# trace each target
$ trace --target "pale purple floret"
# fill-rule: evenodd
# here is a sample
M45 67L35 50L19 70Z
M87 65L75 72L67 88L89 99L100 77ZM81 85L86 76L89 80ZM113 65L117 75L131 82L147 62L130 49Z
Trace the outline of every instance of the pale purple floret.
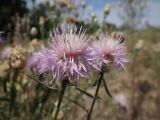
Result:
M127 62L126 55L126 48L124 43L120 43L118 39L114 39L113 37L105 35L103 35L99 37L99 40L93 42L92 46L91 48L96 57L96 62L100 69L102 66L102 65L106 67L108 69L112 68L113 70L113 68L118 69L123 68L124 70L124 63Z
M49 49L44 47L45 46L41 46L40 50L38 52L31 54L33 55L29 58L28 63L29 67L30 67L35 70L36 70L41 74L49 72L51 67L53 67L55 60L54 62L54 57L52 53Z

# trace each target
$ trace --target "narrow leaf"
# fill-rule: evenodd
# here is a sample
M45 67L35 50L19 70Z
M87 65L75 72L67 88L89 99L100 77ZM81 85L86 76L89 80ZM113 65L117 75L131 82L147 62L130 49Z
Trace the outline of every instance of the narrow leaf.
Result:
M83 106L78 103L78 102L67 97L65 97L68 101L76 105L88 113L88 110Z
M74 86L74 88L78 90L80 92L93 99L95 98L96 100L101 99L98 95L96 98L91 94L79 88L74 84L70 82L69 83L70 86Z
M47 83L42 82L33 77L29 75L27 75L29 78L37 82L42 85L43 85L48 88L53 90L57 90L57 88L51 87L47 85Z
M111 93L109 91L105 80L103 78L103 82L106 93L111 97L112 97Z
M93 99L97 99L95 100L102 99L98 96L95 98L96 97L91 94L75 86L75 90L76 89L87 96Z

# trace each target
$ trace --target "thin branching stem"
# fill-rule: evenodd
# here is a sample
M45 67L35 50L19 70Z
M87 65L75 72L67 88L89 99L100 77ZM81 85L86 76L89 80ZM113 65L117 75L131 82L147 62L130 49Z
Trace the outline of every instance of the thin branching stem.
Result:
M30 75L28 74L27 76L31 79L44 86L48 88L53 90L57 90L57 88L51 87L46 84L47 83L42 82L39 80L38 80Z
M12 113L12 109L15 109L16 101L16 97L17 93L16 88L16 84L19 73L19 71L17 70L15 70L13 76L12 80L13 79L11 82L11 88L10 92L11 90L10 97L10 113Z
M57 118L61 105L62 101L65 91L66 87L68 83L68 80L62 80L61 86L59 94L58 103L55 108L51 116L51 120L57 120Z
M74 88L83 94L93 99L95 98L95 96L89 93L84 90L81 89L72 83L68 83L72 86L74 86ZM97 95L96 100L100 100L102 99L98 96ZM98 81L98 78L97 79Z
M93 100L92 104L87 117L87 120L90 120L91 116L95 103L96 99L98 95L99 90L103 77L104 74L102 70L99 74L98 82L95 94L95 96Z

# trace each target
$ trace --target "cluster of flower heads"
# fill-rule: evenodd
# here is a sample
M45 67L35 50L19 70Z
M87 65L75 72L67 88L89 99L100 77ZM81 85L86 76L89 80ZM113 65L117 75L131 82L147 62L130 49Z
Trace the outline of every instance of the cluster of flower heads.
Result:
M32 54L32 55L28 62L33 71L37 71L40 74L52 74L52 78L57 80L62 79L68 78L70 80L74 78L79 79L81 78L79 77L88 77L93 70L100 71L101 71L102 66L107 67L107 69L114 68L123 68L123 63L127 62L126 57L126 49L124 43L120 43L120 39L115 39L111 37L104 35L99 37L99 39L95 39L94 37L91 38L85 35L85 31L81 27L78 32L75 26L74 28L69 28L65 30L59 30L57 29L52 32L50 36L50 39L48 47L41 46L41 49L37 52Z

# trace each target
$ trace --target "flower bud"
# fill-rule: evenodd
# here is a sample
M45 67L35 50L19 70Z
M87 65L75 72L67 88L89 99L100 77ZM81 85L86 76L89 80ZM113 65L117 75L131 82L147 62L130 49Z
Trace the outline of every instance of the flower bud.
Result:
M109 4L106 4L104 8L104 14L107 15L110 13L111 7Z
M79 22L78 18L74 16L67 16L66 19L67 23L71 23L75 24L75 23Z
M95 13L91 13L91 17L94 19L97 17Z
M39 21L39 25L42 25L40 26L44 25L45 21L44 17L42 16L40 16Z
M30 33L30 34L34 36L37 35L38 32L36 27L32 27Z

